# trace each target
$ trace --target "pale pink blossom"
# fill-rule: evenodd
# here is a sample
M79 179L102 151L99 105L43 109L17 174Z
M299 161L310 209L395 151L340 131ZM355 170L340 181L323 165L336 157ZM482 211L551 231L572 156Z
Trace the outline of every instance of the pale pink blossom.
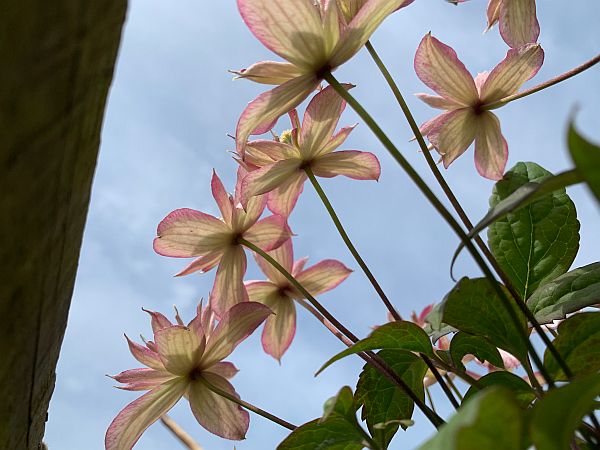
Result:
M304 299L303 295L275 268L260 256L255 254L255 259L263 272L267 277L267 281L249 281L245 282L250 301L263 303L273 311L274 315L267 317L262 335L262 344L266 353L279 360L290 346L296 331L296 309L294 299ZM335 260L324 260L305 269L306 258L294 261L292 241L290 239L277 249L269 252L270 255L298 280L298 281L311 295L316 296L334 288L347 278L351 272L344 264Z
M489 0L487 8L487 17L488 29L499 23L499 27L500 33L504 41L512 48L518 48L524 45L537 42L540 33L540 29L536 14L536 5L535 0Z
M247 106L239 119L236 132L237 150L242 155L249 135L258 129L267 130L277 118L299 105L320 83L325 73L334 70L354 56L362 47L385 18L404 4L408 0L367 0L348 24L344 21L335 0L236 0L242 18L252 33L268 48L287 62L261 61L239 72L240 76L259 83L277 85L274 89L260 95Z
M295 111L290 114L293 128L288 142L268 140L249 141L246 151L245 163L256 170L250 171L243 181L242 193L243 203L252 196L269 193L268 204L270 210L285 217L289 216L297 201L307 177L304 169L308 167L317 176L330 178L341 175L360 180L377 180L380 175L380 163L373 153L355 150L334 151L344 142L354 127L346 127L334 134L337 124L346 104L330 85L314 96L307 107L301 126Z
M185 395L197 421L210 432L224 438L236 440L243 440L249 425L249 414L235 403L215 393L210 387L214 387L238 398L239 396L229 381L238 371L232 363L222 361L272 313L266 306L252 301L234 306L225 313L216 326L211 309L198 307L197 314L192 321L185 326L177 314L178 323L173 324L162 314L149 311L152 318L153 340L141 345L127 339L131 353L145 368L126 370L113 377L118 382L124 384L119 388L132 391L149 391L128 405L117 415L108 428L105 439L106 450L131 450L146 429L174 406Z
M154 249L159 255L182 258L198 257L177 275L185 275L198 271L206 272L218 266L213 288L210 294L209 301L212 309L220 316L235 304L247 301L248 297L243 282L247 261L243 246L238 242L241 237L267 251L274 249L291 237L292 233L285 218L279 215L274 215L258 220L265 208L267 200L265 196L256 196L248 200L244 209L240 203L241 182L247 172L240 167L234 196L228 195L219 177L214 172L211 183L212 194L222 215L220 219L208 214L188 208L178 209L167 215L159 224L154 242Z
M484 177L496 180L502 178L508 158L508 149L507 144L501 132L499 118L489 110L488 106L518 91L521 86L538 72L544 60L544 52L538 44L528 44L517 49L510 49L506 57L490 72L481 73L474 79L457 56L454 50L427 33L421 42L415 56L414 66L418 77L429 87L441 96L417 94L418 97L430 106L447 111L422 125L421 130L441 156L443 164L446 168L457 158L475 141L475 162L478 172Z

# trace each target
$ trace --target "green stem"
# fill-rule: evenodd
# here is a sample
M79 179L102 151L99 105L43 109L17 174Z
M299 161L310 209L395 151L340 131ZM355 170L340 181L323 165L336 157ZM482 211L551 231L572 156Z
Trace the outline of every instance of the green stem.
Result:
M430 169L451 204L465 226L469 231L473 230L473 225L463 208L444 178L432 157L422 134L408 106L392 76L370 42L366 42L366 47L375 63L389 86L406 118L413 133L420 147ZM567 376L573 375L568 366L544 331L540 324L527 306L525 302L491 252L478 234L474 240L515 301L520 310L524 313L529 321L537 331L545 345L555 358ZM578 73L585 69L581 69Z
M574 76L592 67L600 62L600 55L597 56L577 67L545 82L539 84L531 88L515 94L508 96L497 101L482 106L482 109L489 110L495 109L515 100L525 97L557 84Z
M452 379L452 377L446 374L444 377L454 392L460 400L461 402L464 400L463 396L457 387Z
M458 409L460 405L452 393L452 392L448 386L445 382L444 379L431 360L424 354L420 354L421 357L435 377L438 383L449 400L456 410Z
M510 301L494 277L487 265L462 228L450 213L435 195L416 171L398 150L379 126L365 109L358 102L337 80L329 71L322 76L336 91L356 112L381 142L389 153L394 158L436 210L449 225L464 244L485 276L489 281L503 303L511 319L519 330L520 338L524 341L538 368L547 380L549 385L553 385L553 380L548 373L527 334L521 327L519 317L511 306Z
M258 254L268 262L284 276L316 309L321 314L338 330L354 343L358 342L358 338L344 326L324 307L280 264L266 252L259 247L243 238L239 238L239 243ZM357 355L370 364L408 395L415 404L437 429L445 423L443 419L427 407L424 403L406 383L406 382L395 373L384 360L372 352L368 351ZM333 331L329 326L329 331Z
M218 395L223 397L241 406L246 409L255 413L281 426L293 431L298 427L272 414L245 401L240 399L229 393L220 389L201 377L197 379L204 384L212 391Z
M427 397L431 406L431 409L434 411L436 411L435 405L434 404L433 399L430 392L429 387L426 387L425 390Z
M528 360L523 362L523 366L532 386L535 390L539 398L543 397L544 392L542 387L536 377L532 367L529 361Z
M398 321L402 320L401 316L396 310L386 295L376 279L362 258L350 239L336 213L327 196L318 182L310 167L306 166L304 170L325 207L329 214L335 226L347 247L350 252L369 280L393 318Z

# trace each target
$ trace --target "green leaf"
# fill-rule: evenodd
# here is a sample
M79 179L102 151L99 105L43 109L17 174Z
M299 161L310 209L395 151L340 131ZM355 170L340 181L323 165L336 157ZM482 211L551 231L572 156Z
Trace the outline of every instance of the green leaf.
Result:
M399 421L411 420L414 409L414 402L401 390L387 378L370 365L365 365L360 375L355 394L357 404L362 406L362 419L366 420L368 428L373 438L381 447L386 448L400 426ZM423 379L427 370L426 364L414 354L399 350L383 350L377 353L390 367L413 391L422 401L425 397L423 383Z
M442 305L443 321L467 333L487 338L494 346L504 349L515 356L522 362L526 360L527 346L521 337L522 333L527 331L527 322L525 317L512 300L508 303L518 318L521 332L513 322L507 309L490 282L484 278L471 279L463 277L447 296ZM506 292L505 287L500 287Z
M435 342L444 336L450 333L458 331L457 329L453 327L442 322L442 303L437 303L425 318L426 324L424 328L425 332L429 335L431 339Z
M596 262L565 273L552 281L543 285L534 292L527 302L529 308L540 323L548 323L558 319L563 319L568 314L589 306L600 303L600 262Z
M471 386L464 396L463 402L465 402L475 395L481 390L493 386L505 388L511 391L517 403L523 408L528 407L537 396L531 386L524 380L518 376L506 371L496 371L488 374L477 380L476 386Z
M567 271L575 258L579 245L579 223L577 219L575 206L563 188L558 190L495 222L488 229L488 238L490 249L501 267L523 298L527 299L539 285L553 279ZM540 182L552 174L533 162L520 162L505 174L504 178L496 183L490 201L492 209L522 186L530 182Z
M598 200L600 201L600 147L591 143L582 137L575 128L572 121L569 126L568 135L568 145L571 156L577 168Z
M356 417L356 406L351 388L347 386L341 389L336 396L329 399L325 404L322 418L311 421L294 430L276 449L280 450L359 450L365 447L374 449L378 448L361 427Z
M600 395L600 374L596 374L576 380L562 387L549 391L545 397L536 404L533 410L530 425L530 432L532 440L537 450L562 450L570 448L569 444L574 435L575 431L580 425L583 417L594 409L596 396Z
M498 349L487 340L479 336L471 335L463 332L459 332L452 338L450 345L450 353L455 367L465 371L462 361L463 357L468 354L472 354L482 363L486 361L499 368L504 368L504 364L502 358Z
M492 223L512 212L513 213L537 200L542 198L557 190L582 182L583 178L577 169L573 169L547 178L540 182L528 182L522 185L511 194L506 197L490 208L488 212L471 230L467 235L468 239L472 239ZM452 259L451 266L451 271L458 256L466 244L461 242Z
M600 313L587 312L574 315L560 324L558 331L559 335L554 341L554 345L575 376L583 376L600 371ZM555 359L547 349L544 356L544 364L553 378L558 381L568 381L566 376Z
M444 425L440 428L436 435L421 446L418 450L509 450L517 450L524 449L526 445L523 440L523 413L510 391L502 388L493 387L476 393L469 401L464 403L457 413Z
M366 338L362 340L331 358L317 371L316 375L320 374L322 371L333 363L349 355L371 350L382 349L390 349L403 350L426 354L432 357L434 356L431 342L426 332L420 327L412 322L404 321L397 321L388 323L377 328Z

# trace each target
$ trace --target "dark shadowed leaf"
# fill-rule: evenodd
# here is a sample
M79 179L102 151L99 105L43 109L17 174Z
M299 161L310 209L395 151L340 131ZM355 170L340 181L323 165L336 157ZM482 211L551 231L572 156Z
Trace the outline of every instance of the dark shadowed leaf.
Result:
M455 367L464 370L462 362L463 357L468 354L474 355L482 364L485 360L499 368L504 368L504 364L501 355L497 348L486 339L480 336L472 335L463 332L459 332L452 338L450 345L450 353Z
M570 123L568 133L568 145L571 156L577 168L598 200L600 202L600 147L591 143L582 137L575 128L573 123Z
M478 380L476 386L469 388L464 397L464 402L465 402L483 389L494 386L501 387L510 390L518 404L523 408L528 407L536 397L535 392L527 382L518 376L512 373L504 371L498 371L487 374Z

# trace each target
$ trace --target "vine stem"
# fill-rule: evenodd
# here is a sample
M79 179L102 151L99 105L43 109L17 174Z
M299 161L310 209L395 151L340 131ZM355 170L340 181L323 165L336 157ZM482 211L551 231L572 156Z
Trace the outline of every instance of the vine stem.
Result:
M531 88L503 98L497 101L482 106L482 109L490 110L498 108L510 102L530 95L552 86L568 79L592 67L600 62L600 54L588 61L574 68L573 69L535 86Z
M444 379L431 360L428 356L424 354L419 354L429 369L434 375L438 383L449 400L455 409L457 411L460 405L454 396Z
M267 419L279 425L292 431L298 427L278 417L239 398L213 385L203 378L201 376L198 380L205 384L209 389L218 395L223 397L241 406L246 409Z
M165 414L161 417L161 421L166 428L187 448L190 450L203 450L203 448L180 426L169 416Z
M370 42L368 41L365 46L389 86L405 116L431 171L454 209L465 226L470 232L474 226L441 173L432 157L421 132L413 116L396 83L383 62ZM474 239L476 243L515 301L520 310L524 313L528 320L533 326L548 349L561 367L567 377L572 378L572 372L544 331L541 325L527 306L525 302L491 252L478 234ZM544 84L550 86L581 72L597 63L600 59L600 54L598 57ZM547 379L549 386L553 386L553 380Z
M328 198L309 166L303 168L306 174L330 216L336 228L350 252L369 280L393 318L397 321L401 321L402 317L393 306L376 279L368 267L351 241Z
M503 303L511 319L519 331L520 337L523 341L541 373L547 380L549 385L553 385L553 380L548 373L527 334L521 327L520 321L515 310L510 306L510 301L502 289L485 262L465 232L449 211L444 206L421 177L400 152L370 115L362 106L338 81L329 71L322 76L355 111L367 125L391 155L403 169L431 204L458 236L470 253L478 266L490 283Z
M331 326L327 326L328 330L334 332L333 326L353 343L358 342L358 338L342 324L322 305L280 264L266 252L259 247L243 238L239 238L238 242L262 257L284 276L296 289L298 289L311 305L329 322ZM443 419L429 408L415 393L389 366L386 362L372 351L357 353L361 358L371 365L409 396L409 397L435 427L438 428L445 423Z

